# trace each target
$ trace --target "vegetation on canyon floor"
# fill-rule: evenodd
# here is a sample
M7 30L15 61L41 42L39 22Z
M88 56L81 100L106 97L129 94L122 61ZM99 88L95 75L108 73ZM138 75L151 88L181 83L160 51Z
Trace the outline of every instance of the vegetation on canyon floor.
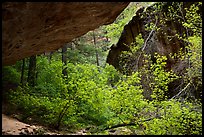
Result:
M119 37L125 24L129 21L136 11L136 5L133 3L120 15L114 23L108 26L103 26L80 37L75 39L57 51L24 59L11 66L4 66L2 69L2 84L15 83L19 85L14 89L5 92L4 98L9 106L6 111L7 114L18 113L22 122L37 123L51 128L68 132L79 129L86 128L89 134L109 134L107 130L120 127L126 127L131 131L120 133L124 134L151 135L189 135L193 134L202 135L202 104L199 98L195 99L191 92L192 88L188 88L190 84L194 86L194 91L197 92L202 84L202 21L201 17L197 12L202 3L200 2L196 4L192 4L191 8L186 9L186 15L179 20L187 30L191 30L192 35L175 35L187 43L185 47L187 52L179 52L170 56L190 63L183 75L179 75L171 70L169 72L165 69L167 57L158 54L154 54L155 62L151 61L151 56L141 51L145 41L140 34L136 38L136 43L132 43L130 51L125 51L121 56L124 60L120 62L124 68L119 71L112 66L106 63L106 58L110 47ZM144 66L134 71L130 70L127 63L134 58L140 50L143 57ZM167 93L170 85L168 84L178 79L183 79L184 88L173 96L169 97ZM168 20L182 14L178 7L183 6L183 2L175 2L168 8L171 14L167 15ZM151 92L148 99L145 97L144 92L148 88ZM144 75L148 79L145 86L141 83ZM152 30L154 23L149 25L148 29Z

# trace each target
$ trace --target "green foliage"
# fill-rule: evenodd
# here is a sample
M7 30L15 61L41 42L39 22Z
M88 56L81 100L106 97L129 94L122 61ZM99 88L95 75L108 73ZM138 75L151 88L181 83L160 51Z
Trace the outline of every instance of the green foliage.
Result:
M95 64L96 60L95 55L95 49L93 45L88 45L82 44L84 45L80 45L77 49L74 49L68 48L67 54L68 58L70 61L70 62L75 63L82 63L80 64L88 63ZM101 52L98 54L102 54Z
M131 76L127 76L129 77L124 76L124 80L120 80L116 85L116 88L111 90L111 101L110 99L111 110L115 113L115 117L118 118L119 121L127 123L135 119L137 117L133 117L138 114L147 103L143 100L143 98L142 91L143 93L142 87L138 84L140 84L140 79L138 71ZM114 121L112 119L107 123L109 124L113 124Z
M66 55L69 61L70 62L74 64L78 63L85 64L96 64L97 60L96 55L97 54L100 67L101 66L105 66L106 60L106 55L108 54L107 50L109 43L108 38L103 35L106 33L106 32L104 28L102 27L94 30L94 34L93 36L93 31L91 31L84 35L79 38L76 38L72 43L72 47L68 47ZM94 40L94 36L95 38L95 43Z
M132 126L126 126L137 134L148 135L202 135L202 105L197 102L190 103L189 101L185 100L168 99L165 94L168 90L169 83L179 78L173 71L166 71L166 65L167 57L156 54L151 56L143 53L139 54L144 46L144 40L140 33L136 38L135 43L130 44L130 51L123 51L121 65L123 74L119 73L113 66L106 64L102 67L96 65L95 51L98 50L99 55L104 59L104 53L101 47L94 47L91 35L89 34L80 39L74 48L68 48L67 54L68 60L67 65L63 65L61 61L61 54L55 53L50 63L45 56L37 56L37 83L35 87L30 87L26 85L8 93L8 101L14 112L21 112L23 115L23 121L29 121L30 117L34 122L38 122L44 125L55 126L58 124L63 128L80 128L94 125L98 127L90 129L94 131L101 130L105 127L111 127L118 124L135 124ZM202 52L202 48L200 30L196 30L193 36L184 39L190 43L186 47L188 52L184 54L181 52L170 57L189 62L189 66L183 78L186 83L194 83L195 87L202 87ZM111 37L112 42L119 37L124 25L130 20L136 9L136 5L132 4L118 18L113 25L106 28L108 32L107 36ZM18 62L15 66L3 67L3 81L11 81L17 83L20 81L20 73L21 63ZM198 8L194 4L187 12L185 16L188 18L183 24L186 28L195 30L195 24L201 23L197 14ZM179 3L175 3L167 9L172 13L175 11L175 14L166 15L171 19L181 14ZM134 69L138 64L134 61L140 59L144 63L140 69ZM62 71L66 67L68 76L63 78ZM150 92L151 98L147 98L145 93L149 90ZM151 29L154 27L151 23L146 25ZM108 134L107 131L103 131L99 134ZM96 33L100 39L101 32ZM151 61L151 57L155 58L155 62ZM162 9L159 4L157 8ZM104 43L98 42L99 45Z
M123 74L130 75L131 75L132 71L136 69L133 68L137 65L138 65L136 61L135 63L135 60L138 60L140 56L139 53L139 51L140 53L144 43L144 38L143 40L142 35L141 33L137 35L135 39L135 42L133 42L129 45L130 49L129 51L122 51L122 53L120 55L120 60L119 62L120 70Z
M202 2L198 2L197 4L192 4L190 8L189 9L185 8L186 12L185 19L186 17L186 21L184 21L182 22L184 27L188 28L186 29L190 29L195 33L193 34L197 35L201 36L202 34L202 22L201 15L199 15L198 10L199 12L199 7L203 6L202 5Z
M121 79L122 79L122 74L113 67L112 65L106 64L105 68L104 66L104 71L103 72L106 77L107 75L107 85L111 86L115 86L116 83Z
M62 64L56 61L51 63L49 67L45 66L41 71L41 80L43 79L48 82L49 82L45 77L49 77L53 79L50 82L56 86L52 86L56 90L50 90L48 83L43 89L40 82L34 89L28 86L20 87L15 91L11 92L9 95L9 101L15 108L14 110L21 111L24 115L24 120L26 121L30 118L45 125L55 125L59 120L59 116L65 107L67 107L62 118L61 123L62 127L68 126L77 127L75 128L94 124L99 126L104 125L112 126L121 123L128 123L133 122L136 124L135 129L144 131L139 134L157 134L155 135L164 134L201 134L201 130L202 126L201 122L202 118L199 109L195 109L194 105L187 102L185 103L180 103L175 100L159 100L160 94L155 94L156 98L153 98L153 101L147 101L143 95L144 90L140 83L141 79L141 75L140 72L135 72L130 76L120 75L113 67L108 65L104 68L88 64L76 64L68 63L66 67L69 75L65 80L61 79ZM172 74L163 70L165 63L166 57L157 55L157 59L156 63L151 65L151 70L153 74L154 82L154 86L153 90L157 91L161 89L165 91L167 83L172 80L168 77L174 74ZM143 125L143 129L138 125ZM38 64L46 64L42 62ZM49 76L49 75L57 74L53 76ZM149 118L151 120L144 121Z
M2 69L2 81L4 82L9 81L15 83L20 83L20 73L13 67L15 66L4 66Z
M180 17L180 22L183 26L185 28L185 32L183 32L183 35L177 34L176 35L179 39L186 42L184 51L185 50L186 52L179 52L173 56L173 58L177 58L181 61L186 62L187 65L185 74L182 74L182 79L184 80L185 84L186 85L190 84L194 88L192 89L186 88L185 92L189 94L188 96L192 94L193 92L196 97L201 97L202 95L202 59L202 43L201 45L202 39L201 37L202 33L202 21L200 13L200 9L202 8L202 3L200 2L196 2L189 7L191 8L186 8L183 10L180 9L185 6L183 2L179 3L175 3L171 4L174 6L169 7L171 15L172 15L172 19Z
M33 88L28 86L20 87L14 92L10 92L9 97L10 103L14 105L16 109L22 112L25 116L25 121L29 116L36 120L39 116L38 122L48 125L54 125L58 122L60 113L62 112L64 108L68 108L64 113L62 119L62 126L71 125L76 125L76 123L88 124L95 124L99 125L105 123L110 116L109 111L107 98L110 96L109 90L110 90L112 84L116 83L120 78L118 72L111 66L107 64L105 68L99 67L95 65L85 64L76 64L68 63L66 67L67 67L68 77L65 79L62 78L62 63L58 61L53 61L48 65L44 65L48 62L42 58L38 63L38 69L41 68L38 72L38 84Z
M167 58L166 56L161 56L158 54L155 55L156 61L156 63L150 65L150 69L153 75L153 80L149 87L151 87L153 92L152 97L152 98L157 100L160 101L165 99L164 93L168 91L168 84L178 78L172 71L165 71L166 62Z
M23 113L23 120L25 121L29 119L30 117L36 120L37 120L37 122L45 124L51 123L55 122L53 121L56 116L57 115L53 115L58 108L59 110L59 98L53 98L51 101L48 97L44 96L39 97L32 94L33 88L32 90L29 86L25 86L22 88L20 87L10 94L9 93L9 98L11 105L15 106L17 111L21 111L19 112Z
M116 43L120 36L122 32L123 28L131 19L135 14L136 12L137 6L134 4L130 4L118 17L114 23L110 25L106 26L106 30L108 31L107 36L111 38L111 43L113 43L111 44Z
M83 64L82 66L81 64L73 65L72 63L68 63L67 67L68 69L68 79L67 77L68 83L67 87L69 94L70 94L74 95L73 99L77 102L78 106L77 111L79 111L78 115L82 117L83 119L95 121L95 123L99 123L105 121L108 110L106 102L106 97L110 96L109 95L109 89L108 82L112 83L117 82L117 81L119 77L116 71L111 66L107 65L104 69L100 67L98 67L94 65Z
M201 37L195 36L191 37L188 38L188 39L191 44L187 47L188 49L188 51L190 51L187 55L189 56L189 60L191 64L190 68L187 69L188 73L188 78L192 80L195 77L199 78L198 79L198 84L202 85L202 41Z
M107 124L111 127L111 125L116 125L119 123L130 123L134 122L136 124L136 128L144 131L139 134L154 135L175 135L179 134L182 135L197 134L201 134L202 130L202 125L201 123L202 119L201 104L197 109L192 103L186 102L181 103L175 100L168 100L163 98L163 93L168 87L168 83L178 77L172 72L165 72L163 68L165 64L166 57L157 55L157 62L151 66L154 81L152 81L155 87L153 89L153 95L156 97L150 102L145 100L142 94L143 90L140 84L140 76L138 72L134 73L129 77L124 76L123 80L119 81L116 85L116 89L112 89L111 93L110 108L114 113L113 118L109 120ZM139 125L143 125L144 129L140 129Z
M131 2L128 6L116 19L112 24L105 26L105 30L106 29L108 33L105 35L108 36L111 40L111 44L115 44L118 40L123 30L125 25L129 22L136 13L136 11L142 7L147 7L153 4L155 2Z
M202 134L202 113L193 110L194 106L191 104L187 102L183 103L178 102L174 100L170 100L172 101L162 101L161 104L161 109L160 107L158 114L162 117L152 119L151 121L145 122L146 126L145 134L156 135L185 135L198 134L196 135Z
M35 88L36 90L36 96L37 94L40 96L45 95L54 96L52 97L60 96L65 88L64 85L65 81L62 76L62 67L63 69L62 62L60 61L53 61L49 64L47 60L45 58L41 57L40 56L37 65L38 72L37 85Z

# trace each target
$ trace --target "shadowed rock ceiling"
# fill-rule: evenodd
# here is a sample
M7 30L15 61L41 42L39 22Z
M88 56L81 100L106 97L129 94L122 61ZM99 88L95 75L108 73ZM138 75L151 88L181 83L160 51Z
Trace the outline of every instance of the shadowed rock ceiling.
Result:
M112 23L121 12L126 8L129 3L127 2L63 2L6 2L2 4L2 65L12 65L17 61L30 56L35 55L42 54L42 53L56 50L63 46L65 43L69 42L75 38L83 35L89 31L98 28L99 26L108 24Z

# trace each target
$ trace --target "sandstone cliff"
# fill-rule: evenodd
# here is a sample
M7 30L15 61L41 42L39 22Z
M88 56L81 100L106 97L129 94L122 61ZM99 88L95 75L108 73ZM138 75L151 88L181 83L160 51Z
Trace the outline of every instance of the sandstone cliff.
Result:
M15 64L16 61L34 55L56 50L63 46L66 43L77 37L81 36L89 31L97 28L102 25L112 23L116 18L124 9L130 2L41 2L37 3L33 2L6 2L2 4L2 57L3 65L8 65Z
M136 14L129 23L125 26L120 38L116 45L112 45L107 58L107 63L111 64L117 69L121 71L124 69L124 64L119 63L124 59L120 57L123 51L129 51L131 43L136 42L135 38L140 34L144 40L144 44L142 48L135 54L134 58L129 58L128 63L125 59L126 66L125 70L129 69L129 75L133 71L137 70L144 65L143 56L140 56L142 52L146 53L151 55L151 61L155 62L154 53L158 53L161 55L167 56L167 62L166 69L167 71L172 69L176 74L181 76L185 73L188 66L188 62L182 61L178 59L173 59L169 56L171 52L172 53L178 53L181 48L185 50L185 45L188 45L183 40L179 39L176 35L182 36L185 34L189 36L193 35L192 31L184 28L182 24L182 20L177 17L172 19L167 17L167 13L169 15L168 6L173 6L171 2L166 2L161 5L160 9L157 8L158 3L146 8L142 8L137 11ZM169 93L171 93L170 97L171 96L175 95L177 91L174 89L183 83L182 79L175 81L169 86ZM194 2L185 2L180 12L185 16L185 8L189 8ZM145 25L151 24L157 27L147 30ZM202 15L202 10L201 6L199 10L201 17ZM149 97L151 91L147 90L147 96ZM144 82L147 80L143 80L143 86L149 84ZM197 97L200 96L200 93L195 93ZM156 28L160 28L156 32ZM203 90L201 86L199 90ZM184 53L186 52L183 50L181 51Z

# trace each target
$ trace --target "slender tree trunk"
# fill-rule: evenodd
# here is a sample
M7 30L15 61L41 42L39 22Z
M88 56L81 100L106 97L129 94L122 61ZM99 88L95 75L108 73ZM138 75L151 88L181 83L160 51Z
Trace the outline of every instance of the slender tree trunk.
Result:
M29 60L29 64L28 77L27 81L30 86L34 87L35 86L36 76L36 55L32 56L31 56Z
M25 58L21 61L23 61L21 72L21 83L23 87L24 85L24 76L25 64Z
M98 67L99 65L99 63L98 52L96 44L96 40L94 30L93 32L93 36L95 48L96 50L95 49L96 53L96 63Z
M108 42L109 40L107 35L106 38L106 43L108 47ZM105 31L105 34L107 34L107 31Z
M67 50L67 47L70 47L72 43L71 42L62 47L62 63L65 65L67 65L67 58L66 54ZM67 72L66 67L62 70L62 74L66 77L67 76Z
M50 53L48 57L49 65L51 63L52 55L54 52L50 52Z

